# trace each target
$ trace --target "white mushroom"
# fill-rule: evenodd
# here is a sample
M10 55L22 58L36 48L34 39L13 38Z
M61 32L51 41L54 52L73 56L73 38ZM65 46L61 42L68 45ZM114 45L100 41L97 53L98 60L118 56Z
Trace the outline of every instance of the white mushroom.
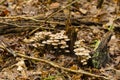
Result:
M54 42L58 43L60 41L56 39L52 41L54 41Z
M75 45L79 45L80 43L80 41L76 41L75 44Z
M83 62L83 65L86 65L87 63L88 62Z
M84 53L90 53L90 51L88 50L84 50Z
M75 52L79 52L79 49L77 48L73 50Z
M43 44L47 44L47 42L46 41L42 41Z
M59 44L57 43L52 43L53 46L57 46Z
M67 47L64 46L59 47L63 49Z
M64 35L63 37L64 39L68 39L68 36Z
M79 48L74 49L74 52L82 52L86 49L81 47Z
M69 50L65 50L65 52L69 53L70 51Z
M87 59L82 59L81 61L82 63L87 61L85 60Z
M23 69L23 67L22 66L18 66L17 70L20 71L24 70Z
M65 44L67 43L63 40L61 40L59 44L67 45Z
M67 39L63 39L66 41L70 41L70 39L66 38Z
M81 50L79 51L84 51L85 49L86 48L81 47L77 49Z
M76 52L75 54L79 56L83 56L85 54L81 52Z
M47 43L51 43L55 41L52 40L47 40Z

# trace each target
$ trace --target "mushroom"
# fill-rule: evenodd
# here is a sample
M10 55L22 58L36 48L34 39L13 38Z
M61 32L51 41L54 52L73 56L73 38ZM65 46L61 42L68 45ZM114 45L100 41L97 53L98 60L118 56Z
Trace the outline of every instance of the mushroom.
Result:
M81 52L79 52L74 53L78 56L83 56L85 54Z
M43 44L47 44L47 42L46 41L42 41Z
M87 59L82 59L81 61L82 63L87 61L85 60Z
M53 46L57 46L59 44L57 43L52 43Z
M63 40L61 40L59 44L66 45L66 42Z
M86 65L87 63L88 62L83 62L83 65Z
M47 40L47 43L51 43L55 41L52 40Z
M57 43L60 41L56 39L52 40Z
M71 52L69 50L65 50L66 54L67 53Z
M66 41L70 41L70 39L66 38L67 39L63 39Z
M60 46L60 48L65 49L63 48L67 48L64 46Z

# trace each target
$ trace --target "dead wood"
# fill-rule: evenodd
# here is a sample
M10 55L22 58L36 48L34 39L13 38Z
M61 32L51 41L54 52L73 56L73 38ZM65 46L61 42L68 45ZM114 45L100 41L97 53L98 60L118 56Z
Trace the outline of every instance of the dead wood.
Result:
M96 68L101 68L101 67L106 65L106 62L107 64L110 60L110 58L108 50L108 42L110 41L112 34L111 30L110 32L107 32L104 37L101 41L99 45L95 51L94 50L93 56L92 63L93 61L93 66Z

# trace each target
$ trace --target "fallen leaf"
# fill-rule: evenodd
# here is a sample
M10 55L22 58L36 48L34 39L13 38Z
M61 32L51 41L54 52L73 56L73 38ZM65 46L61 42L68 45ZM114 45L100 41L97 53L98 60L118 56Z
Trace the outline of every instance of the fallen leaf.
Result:
M87 10L80 8L79 7L79 11L83 14L86 14L87 12Z
M56 2L51 4L50 5L50 9L54 9L59 7L60 5L60 3Z

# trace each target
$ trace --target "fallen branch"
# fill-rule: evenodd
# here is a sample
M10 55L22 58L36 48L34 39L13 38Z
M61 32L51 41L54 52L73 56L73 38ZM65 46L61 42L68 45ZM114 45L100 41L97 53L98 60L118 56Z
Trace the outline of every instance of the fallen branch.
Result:
M9 53L15 56L16 58L16 56L28 59L37 61L46 63L56 68L61 69L66 71L75 73L80 74L84 74L90 76L96 77L98 78L109 79L107 77L101 76L87 72L81 69L77 70L67 69L69 68L62 67L57 64L52 62L53 61L50 61L43 59L32 57L21 54L23 53L13 51L11 48L5 47L7 46L6 43L4 43L1 39L2 45L1 47L0 45L0 49L1 48L5 50Z
M27 31L31 31L29 35L30 35L37 31L38 30L54 30L54 28L50 28L41 26L22 26L12 23L4 22L0 22L0 25L6 25L4 26L0 26L0 35L3 34L14 33L18 33Z
M109 79L107 77L101 76L87 72L81 69L77 70L74 70L62 67L58 65L57 64L47 60L37 58L33 57L31 57L24 55L20 53L16 53L17 55L17 56L25 58L32 60L43 62L48 64L56 68L58 68L66 71L75 73L79 74L79 73L91 76L100 78Z
M58 21L54 21L46 20L48 21L41 19L36 19L36 17L32 17L18 16L13 16L9 17L0 17L0 19L15 19L20 20L18 19L22 20L21 19L34 21L35 22L43 23L54 24L65 25L65 22L63 22L67 19L63 17L62 20L64 21L60 21L60 19L58 19L62 17L53 17L51 18L57 18L57 20ZM82 24L90 26L93 25L98 26L96 25L101 26L104 24L100 23L91 21L86 20L88 19L84 20L77 18L70 18L71 22L72 25L76 25L75 24L79 26L80 25ZM14 26L16 26L21 27L19 25L15 25L10 23L4 22L2 22L4 23L0 22L1 24L6 24ZM15 22L15 21L14 20L14 22ZM56 20L56 19L55 19L55 20Z

